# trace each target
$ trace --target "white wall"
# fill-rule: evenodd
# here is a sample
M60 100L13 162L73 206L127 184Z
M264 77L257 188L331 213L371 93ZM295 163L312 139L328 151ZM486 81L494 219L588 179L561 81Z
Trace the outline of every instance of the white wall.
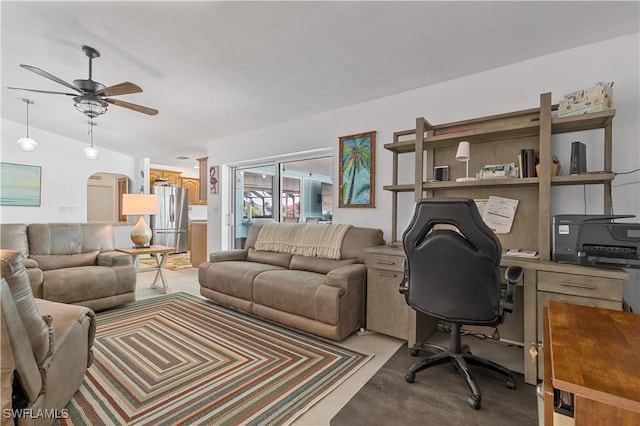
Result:
M224 219L229 212L228 165L237 162L262 159L294 152L332 148L337 158L337 143L340 136L376 130L377 136L375 189L376 209L334 208L333 221L383 229L388 242L391 228L391 193L381 188L392 181L392 154L383 148L383 144L391 142L394 131L415 128L415 117L425 117L432 125L539 106L539 94L552 91L553 103L557 102L567 93L592 86L600 80L614 81L614 103L616 110L613 132L613 171L626 171L640 167L640 122L640 70L640 34L634 34L530 60L434 85L340 109L248 133L232 136L209 142L208 147L209 165L221 164L221 195L208 195L208 251L228 247L228 228ZM640 217L639 174L617 176L613 192L614 212L633 214ZM553 193L554 213L583 213L584 207L581 187ZM637 271L632 271L632 285L625 285L625 295L636 311L640 310L640 280ZM602 203L601 191L587 189L587 212L599 211ZM404 205L399 214L399 230L408 220L412 206L412 196L399 199ZM567 144L555 144L554 155L559 155L564 165L569 167ZM602 154L591 148L587 155L590 167L594 169L602 162ZM332 177L338 182L336 165Z
M23 152L17 147L16 140L24 135L25 124L2 119L0 161L4 162L41 166L41 207L0 206L0 223L87 222L87 183L89 176L95 173L104 172L126 175L132 180L132 192L141 184L135 178L138 161L133 157L102 149L98 146L100 153L98 160L87 160L83 151L88 145L79 141L63 137L31 126L30 135L40 143L35 152Z

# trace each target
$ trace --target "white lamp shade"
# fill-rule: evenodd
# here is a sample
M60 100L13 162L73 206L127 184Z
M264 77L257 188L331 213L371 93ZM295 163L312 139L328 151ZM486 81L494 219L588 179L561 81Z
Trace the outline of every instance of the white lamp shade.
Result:
M470 157L470 146L469 142L465 141L461 141L458 146L455 159L458 161L468 161Z
M23 137L19 139L18 139L17 143L19 147L22 151L28 152L32 152L33 151L38 147L38 143L34 139L27 137Z
M122 203L122 215L134 215L157 214L159 211L159 199L157 194L123 194Z

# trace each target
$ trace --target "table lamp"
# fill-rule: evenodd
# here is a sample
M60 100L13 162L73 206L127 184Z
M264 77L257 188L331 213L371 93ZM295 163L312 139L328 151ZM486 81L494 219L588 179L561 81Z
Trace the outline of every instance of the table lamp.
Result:
M152 231L144 219L144 215L151 214L157 214L159 211L159 197L155 194L123 194L122 203L122 215L140 215L139 220L133 228L130 235L135 248L146 248L150 247L150 241L152 237Z
M466 177L462 178L457 178L455 182L469 182L478 180L474 177L469 177L468 164L470 156L470 145L468 141L461 141L458 146L455 158L458 161L466 161Z

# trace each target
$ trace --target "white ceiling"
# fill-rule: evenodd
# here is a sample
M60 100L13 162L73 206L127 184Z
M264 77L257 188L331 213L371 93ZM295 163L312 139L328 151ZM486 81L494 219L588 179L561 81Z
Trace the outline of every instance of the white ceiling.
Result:
M160 110L156 117L113 106L98 121L93 137L96 146L136 156L149 156L152 163L190 167L194 158L206 155L207 141L252 130L510 64L546 54L640 31L639 2L215 2L211 1L141 2L47 2L1 1L1 37L2 117L21 123L25 123L25 96L36 102L30 109L31 126L88 143L86 120L67 96L7 90L8 86L67 92L65 87L19 67L19 63L38 67L68 82L88 78L88 61L80 46L89 44L102 54L93 64L93 79L108 86L128 80L143 87L144 93L124 95L117 98ZM176 160L177 156L188 156L191 160Z

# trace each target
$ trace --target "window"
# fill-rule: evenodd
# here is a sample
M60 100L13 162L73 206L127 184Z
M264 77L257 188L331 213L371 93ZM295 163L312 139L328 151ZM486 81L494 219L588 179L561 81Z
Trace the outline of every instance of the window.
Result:
M243 248L250 227L257 222L281 222L285 221L304 222L309 218L320 221L331 221L333 212L332 205L332 176L333 156L326 156L289 161L275 161L268 164L245 165L234 167L235 187L233 194L234 218L231 236L233 248Z

